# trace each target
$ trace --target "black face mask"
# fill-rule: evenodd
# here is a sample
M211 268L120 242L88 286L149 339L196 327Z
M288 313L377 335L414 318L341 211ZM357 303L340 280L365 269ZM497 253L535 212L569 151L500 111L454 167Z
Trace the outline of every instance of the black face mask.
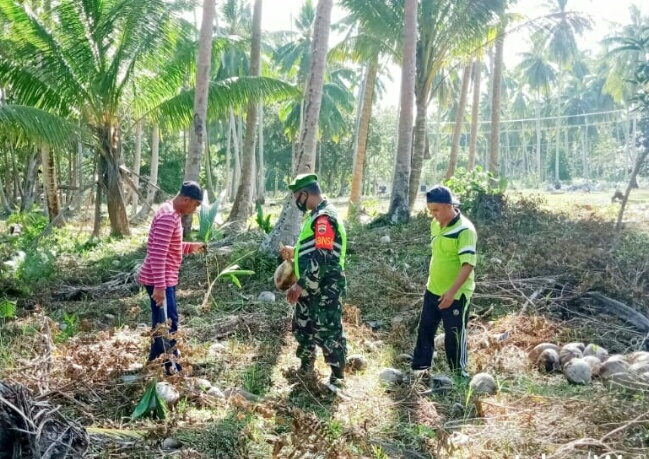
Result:
M306 193L306 198L304 201L300 201L299 198L301 195L301 193L298 197L295 202L296 206L302 213L306 213L307 209L307 204L306 206L308 199L308 193L304 192L305 195Z

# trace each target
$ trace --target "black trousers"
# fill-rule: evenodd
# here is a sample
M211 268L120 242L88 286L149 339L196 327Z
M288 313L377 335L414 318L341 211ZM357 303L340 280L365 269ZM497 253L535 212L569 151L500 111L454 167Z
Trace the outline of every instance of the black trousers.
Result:
M445 351L449 367L453 371L464 371L467 364L467 352L466 325L468 317L469 305L464 295L459 299L454 301L448 309L439 309L439 297L426 290L419 322L417 341L413 356L411 367L414 370L429 369L432 363L434 348L434 340L439 324L443 321L445 336Z

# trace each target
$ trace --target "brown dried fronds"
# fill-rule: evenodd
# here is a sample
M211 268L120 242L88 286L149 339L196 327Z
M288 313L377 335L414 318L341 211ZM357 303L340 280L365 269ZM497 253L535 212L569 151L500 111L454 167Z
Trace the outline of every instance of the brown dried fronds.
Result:
M89 438L85 428L67 419L60 413L59 409L45 400L38 400L23 385L0 382L0 450L7 452L13 451L13 457L30 457L35 459L55 457L83 457L89 445Z
M346 434L338 436L329 424L319 419L312 413L305 412L296 407L290 408L285 407L279 411L280 419L290 423L290 433L268 439L273 446L273 459L292 459L318 457L329 459L340 459L353 458L345 449Z

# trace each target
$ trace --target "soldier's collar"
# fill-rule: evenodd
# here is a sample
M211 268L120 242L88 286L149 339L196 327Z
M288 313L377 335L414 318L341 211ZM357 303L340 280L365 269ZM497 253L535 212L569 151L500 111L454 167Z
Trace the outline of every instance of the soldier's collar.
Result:
M313 215L322 208L326 207L327 203L327 201L326 197L323 197L323 199L316 207L316 208L311 211L311 215Z

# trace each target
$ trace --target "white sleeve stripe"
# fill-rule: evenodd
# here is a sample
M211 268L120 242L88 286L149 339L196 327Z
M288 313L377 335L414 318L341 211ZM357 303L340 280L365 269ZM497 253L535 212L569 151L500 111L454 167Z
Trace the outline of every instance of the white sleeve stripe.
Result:
M476 249L475 246L469 245L458 250L458 253L461 254L465 252L471 252L475 253Z

